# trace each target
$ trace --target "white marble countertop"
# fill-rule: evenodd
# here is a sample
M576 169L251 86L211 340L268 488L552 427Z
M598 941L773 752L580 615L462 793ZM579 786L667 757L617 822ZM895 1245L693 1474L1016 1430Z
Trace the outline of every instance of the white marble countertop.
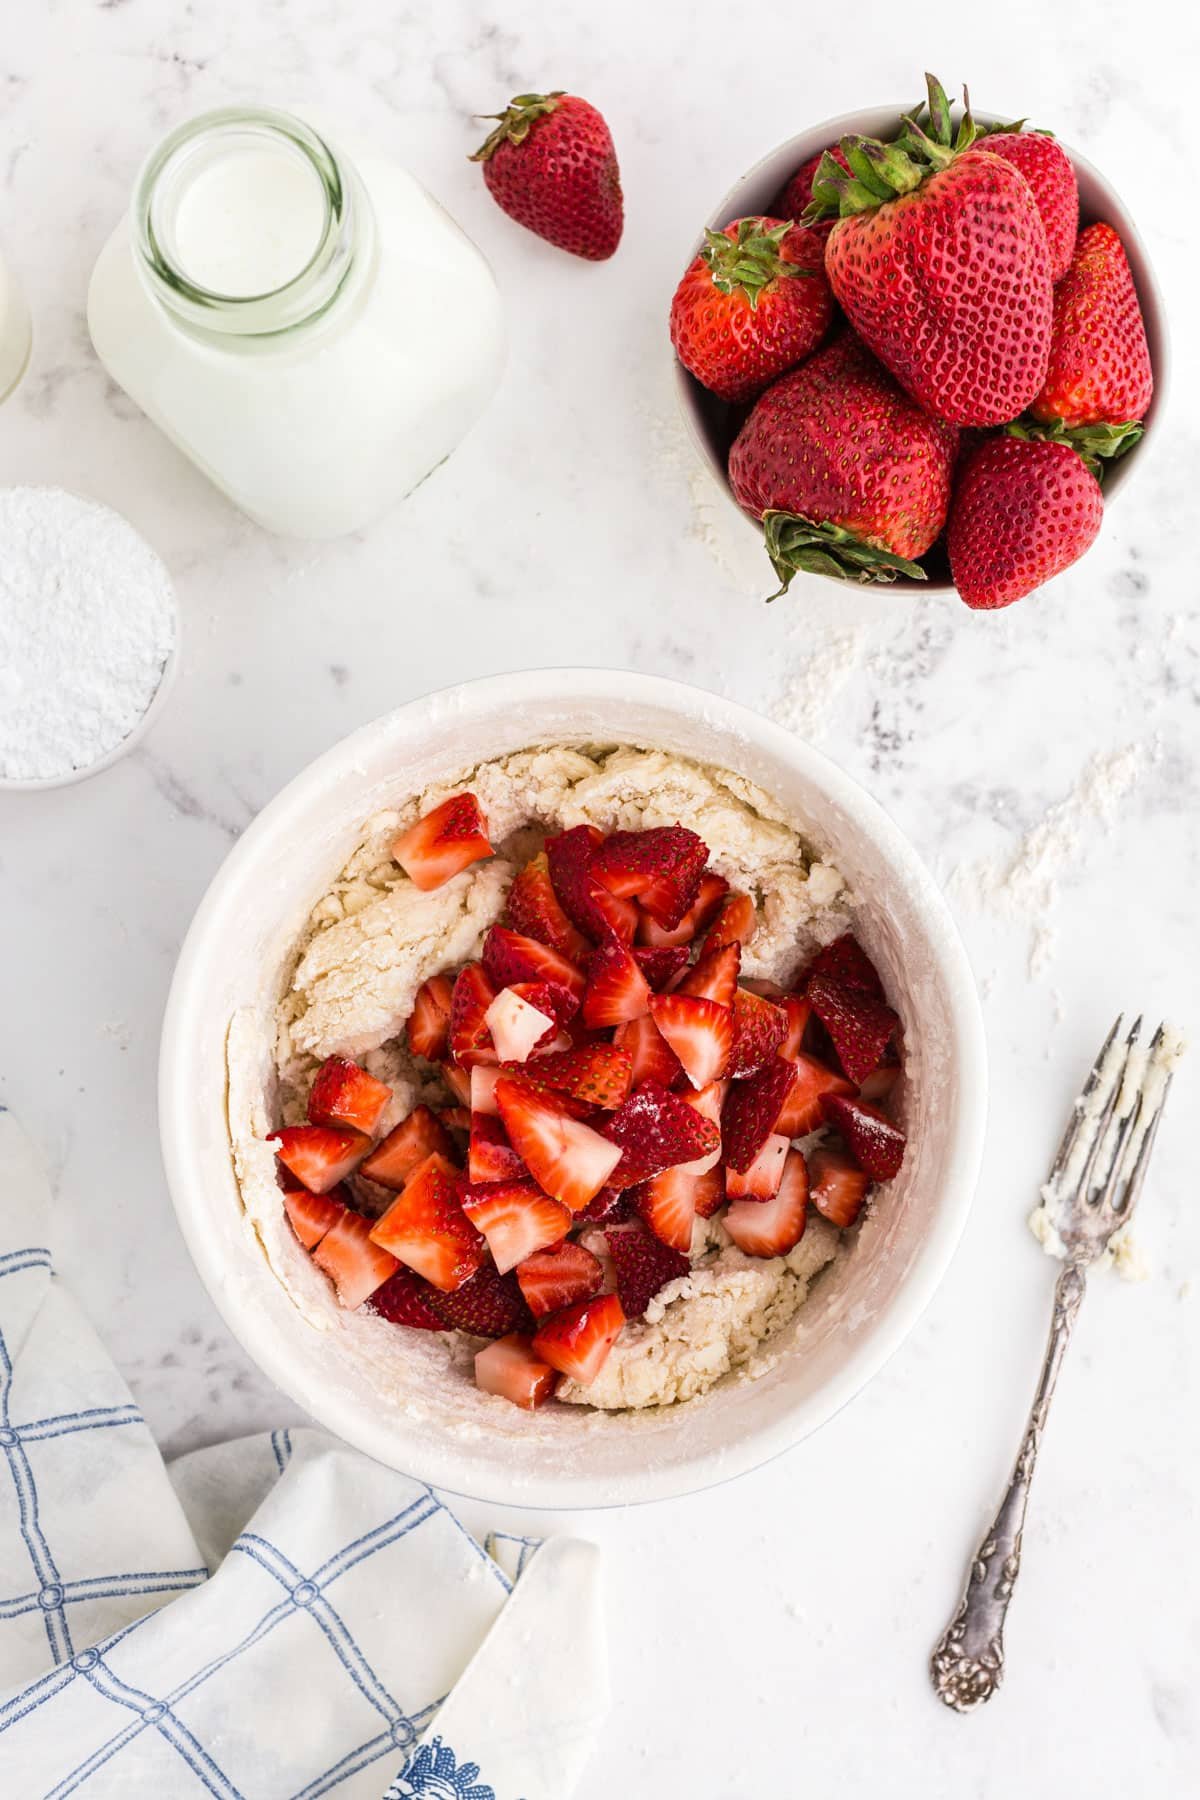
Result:
M1200 1297L1200 1222L1190 1128L1200 1061L1179 1078L1139 1227L1155 1272L1141 1287L1094 1281L1042 1455L1002 1695L984 1714L961 1721L932 1699L924 1665L1013 1454L1041 1349L1054 1273L1022 1226L1069 1098L1115 1012L1138 1007L1200 1029L1195 893L1200 882L1200 642L1195 555L1197 364L1177 341L1176 403L1086 561L1038 597L996 617L970 615L951 597L865 596L802 580L772 608L754 537L695 468L672 409L663 314L684 251L712 200L760 153L813 119L916 91L925 58L989 108L1052 124L1112 176L1140 223L1168 294L1187 296L1200 264L1168 167L1199 58L1177 37L1164 67L1168 9L1096 0L1009 7L1004 18L903 33L881 0L864 0L847 16L695 0L686 36L635 0L429 9L302 0L177 8L162 0L66 0L24 12L0 50L0 232L29 289L37 335L32 371L0 420L0 482L55 482L116 505L154 542L176 575L186 629L182 678L148 745L95 782L47 796L0 795L0 1092L43 1145L58 1182L63 1266L170 1451L297 1417L230 1339L193 1274L163 1186L154 1123L157 1032L173 960L195 905L233 839L286 778L349 729L431 686L527 664L602 663L674 674L772 712L815 739L884 801L948 886L984 992L993 1072L987 1167L960 1254L928 1314L884 1374L819 1436L758 1475L687 1501L578 1520L607 1551L616 1709L580 1798L786 1794L1155 1797L1193 1795L1200 1756ZM322 548L268 538L236 514L106 380L89 349L82 310L87 276L145 149L167 127L203 107L256 98L319 112L411 166L493 258L510 310L513 349L501 398L446 467L371 533ZM559 256L504 220L464 156L481 134L469 117L528 87L562 82L604 107L620 148L629 218L621 253L599 268Z

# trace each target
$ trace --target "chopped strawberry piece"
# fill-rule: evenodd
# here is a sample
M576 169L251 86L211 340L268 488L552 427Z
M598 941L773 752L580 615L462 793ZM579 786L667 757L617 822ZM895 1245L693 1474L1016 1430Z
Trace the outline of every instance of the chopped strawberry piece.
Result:
M575 1215L577 1224L621 1221L634 1216L634 1209L627 1190L606 1186L599 1191L588 1204Z
M481 1266L486 1254L483 1240L462 1209L453 1177L432 1157L413 1174L407 1186L370 1230L372 1239L443 1292L451 1292L465 1282Z
M552 1004L548 1000L549 1012L521 996L514 986L501 989L488 1008L485 1018L494 1045L501 1060L525 1063L539 1045L550 1042L557 1034L558 1027ZM533 992L549 995L550 990L541 983L532 987Z
M650 1013L658 1029L678 1058L689 1080L695 1088L701 1088L724 1075L728 1065L734 1034L733 1016L729 1008L713 1000L678 991L670 994L653 996L650 1002Z
M468 1069L458 1067L448 1062L443 1062L438 1065L441 1075L462 1106L469 1107L471 1100L471 1074Z
M647 1080L668 1088L677 1081L685 1079L682 1065L648 1014L618 1027L613 1044L630 1054L632 1061L632 1084L635 1089Z
M497 1269L502 1273L514 1268L535 1252L564 1238L572 1226L572 1216L567 1208L541 1191L533 1181L526 1180L498 1181L485 1186L469 1186L461 1195L464 1211L486 1240Z
M435 1116L448 1132L469 1135L471 1120L471 1110L464 1105L439 1109ZM455 1146L456 1153L460 1147L456 1141Z
M542 1324L533 1339L533 1353L582 1386L590 1384L599 1374L625 1322L622 1306L616 1294L603 1294L592 1299L579 1302L553 1315Z
M392 855L420 890L435 889L476 861L491 856L493 851L487 835L487 821L474 794L462 793L448 799L395 839L392 845Z
M633 1084L633 1059L629 1051L608 1043L596 1043L539 1057L533 1064L504 1066L503 1075L515 1075L528 1085L566 1095L590 1108L614 1109L627 1098Z
M859 1215L870 1184L870 1177L846 1156L839 1152L822 1146L814 1151L809 1159L810 1167L811 1198L818 1211L834 1225L844 1228L853 1225Z
M581 825L547 840L546 847L551 881L564 910L577 928L599 943L611 936L626 943L632 942L639 914L636 905L609 893L599 881L594 865L597 848L604 843L603 834L596 827Z
M515 932L544 943L573 963L581 964L592 949L589 941L568 918L554 890L546 854L540 854L517 875L510 888L503 922Z
M446 1329L444 1322L430 1307L429 1296L435 1292L423 1279L401 1262L370 1298L370 1309L393 1323L416 1329L442 1331Z
M740 969L741 945L735 941L705 952L677 986L676 992L710 1000L728 1009L732 1008Z
M781 1134L772 1132L766 1139L762 1148L746 1172L742 1174L731 1168L726 1168L726 1192L730 1200L768 1201L777 1192L790 1146L789 1138Z
M498 1115L498 1107L495 1100L495 1085L504 1072L500 1065L476 1065L470 1071L470 1117L469 1128L474 1125L474 1115ZM524 1064L513 1064L513 1068L522 1069Z
M688 951L686 945L671 947L637 947L634 952L637 963L651 989L657 992L661 991L686 968L688 961Z
M430 1291L429 1306L442 1319L444 1327L482 1337L500 1338L513 1331L529 1332L534 1328L534 1322L513 1273L499 1273L490 1263L486 1262L453 1292Z
M483 945L483 964L492 983L497 987L529 982L542 983L563 993L558 1018L571 1018L584 992L586 979L579 969L556 950L532 938L496 924L488 932Z
M875 1106L860 1099L827 1094L822 1102L826 1120L840 1135L854 1159L869 1176L880 1181L891 1179L899 1172L906 1147L906 1134Z
M669 1168L704 1157L720 1145L720 1134L713 1122L653 1081L646 1081L602 1126L603 1135L622 1150L618 1164L607 1179L613 1187L634 1186Z
M712 1217L726 1201L726 1172L722 1166L717 1165L705 1174L695 1177L694 1201L696 1218L707 1219Z
M673 1248L638 1223L611 1227L605 1234L616 1271L617 1292L627 1319L642 1317L652 1299L670 1282L688 1274L691 1265L687 1255Z
M602 885L620 898L638 897L645 912L664 929L673 930L694 904L708 855L708 848L696 834L679 824L636 831L617 831L596 849L593 866Z
M727 1080L715 1079L702 1088L681 1094L679 1098L701 1116L711 1121L717 1128L719 1133L723 1108L729 1085ZM715 1168L721 1157L721 1147L719 1137L717 1147L706 1155L680 1166L688 1173L702 1176Z
M329 1056L318 1071L308 1098L307 1115L310 1122L317 1125L352 1130L372 1137L393 1097L391 1088L350 1060Z
M788 994L781 997L781 1004L786 1015L787 1025L786 1034L778 1053L790 1061L799 1053L812 1012L811 1006L807 1000L796 994Z
M795 1150L788 1152L776 1194L767 1200L743 1199L732 1202L726 1211L723 1222L733 1242L747 1255L767 1258L785 1255L800 1241L806 1225L809 1190L808 1172L802 1155Z
M814 975L826 978L838 987L862 992L874 1000L883 1001L886 997L882 983L873 963L851 933L845 933L819 951L806 968L800 985L803 989Z
M733 1003L733 1038L728 1068L729 1076L740 1077L755 1073L780 1051L788 1032L788 1018L783 1008L742 988L737 989Z
M338 1129L314 1124L282 1128L274 1134L277 1157L302 1186L313 1193L325 1194L359 1166L371 1147L370 1136L354 1130Z
M776 1057L754 1076L732 1083L723 1111L722 1124L722 1139L727 1167L745 1175L769 1136L774 1132L796 1078L795 1065Z
M509 1333L479 1351L474 1360L475 1384L480 1391L501 1397L526 1410L532 1410L552 1398L557 1382L557 1372L534 1353L531 1337L520 1333Z
M646 979L630 949L611 938L597 948L588 964L587 986L583 1001L582 1014L585 1024L593 1029L617 1026L642 1016L648 1011L651 994Z
M568 1240L552 1248L541 1249L527 1257L516 1270L516 1277L525 1300L533 1314L539 1319L594 1296L599 1292L603 1283L603 1270L598 1258L581 1244Z
M579 1005L577 997L563 986L545 981L513 982L508 990L552 1020L559 1029L565 1029L578 1013Z
M346 1208L349 1197L345 1189L339 1187L324 1195L316 1195L297 1185L285 1189L282 1196L285 1212L300 1243L307 1249L313 1249L337 1221Z
M417 991L407 1029L409 1048L414 1054L435 1062L445 1056L449 1045L453 984L446 974L437 974L427 979Z
M496 1086L496 1100L511 1143L539 1187L573 1211L581 1209L608 1182L620 1158L620 1148L569 1113L553 1098L536 1092L516 1080L502 1079Z
M350 1311L357 1308L377 1290L396 1269L397 1259L371 1239L372 1220L347 1208L311 1252L314 1262L333 1282L339 1304Z
M428 1106L421 1104L376 1146L361 1164L360 1173L383 1186L400 1190L414 1170L431 1155L437 1152L448 1159L453 1155L453 1147L445 1128Z
M655 1238L676 1252L686 1256L691 1245L698 1189L708 1178L690 1173L682 1164L666 1168L638 1185L630 1194L634 1207Z
M901 1070L899 1063L883 1063L860 1086L860 1099L877 1104L889 1098L900 1078Z
M820 1128L825 1122L823 1099L830 1095L854 1095L854 1085L815 1058L798 1051L791 1060L796 1076L776 1123L776 1129L789 1138L801 1137Z
M468 1161L468 1174L472 1183L488 1183L518 1180L527 1175L524 1164L512 1146L499 1115L491 1113L472 1114Z
M465 966L459 973L453 989L450 1034L451 1055L460 1068L468 1069L476 1063L493 1063L499 1060L486 1021L487 1012L496 996L496 990L483 967L476 962Z
M830 977L818 974L807 979L806 996L814 1012L826 1029L845 1074L856 1083L865 1080L879 1064L900 1020L892 1009L863 990L839 986Z
M724 878L710 871L702 875L694 903L674 929L669 930L659 924L647 913L642 913L637 924L637 942L654 947L668 947L689 944L711 924L729 890L729 884Z
M730 894L724 902L704 940L704 951L709 953L718 948L736 942L743 946L750 941L756 928L757 920L754 904L750 897L743 893L735 892Z

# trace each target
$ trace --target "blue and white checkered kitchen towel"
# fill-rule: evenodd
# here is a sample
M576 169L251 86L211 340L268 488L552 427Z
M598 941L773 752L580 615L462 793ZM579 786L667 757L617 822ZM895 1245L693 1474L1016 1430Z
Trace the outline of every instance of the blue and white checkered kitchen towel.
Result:
M10 1800L81 1794L85 1800L219 1796L221 1800L354 1800L426 1796L428 1800L568 1800L608 1708L606 1662L594 1547L563 1537L541 1546L500 1534L485 1553L428 1487L386 1469L315 1430L284 1431L197 1451L166 1467L135 1404L88 1323L52 1273L46 1177L12 1115L0 1109L0 1794Z

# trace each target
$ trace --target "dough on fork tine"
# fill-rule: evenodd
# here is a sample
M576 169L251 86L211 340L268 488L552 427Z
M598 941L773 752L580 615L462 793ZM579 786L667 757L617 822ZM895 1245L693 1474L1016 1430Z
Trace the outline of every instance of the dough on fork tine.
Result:
M1141 1190L1172 1078L1168 1073L1157 1096L1149 1120L1143 1121L1148 1089L1144 1082L1123 1126L1108 1182L1100 1199L1100 1211L1115 1224L1125 1224L1131 1216ZM1156 1051L1161 1047L1165 1036L1165 1023L1161 1023L1151 1041L1148 1052L1147 1073L1153 1068ZM1125 1169L1127 1147L1131 1141L1139 1144L1131 1169Z
M1048 1183L1053 1183L1065 1168L1081 1129L1087 1099L1095 1090L1100 1080L1105 1060L1123 1022L1123 1014L1117 1017L1096 1058L1080 1093L1073 1105L1071 1113L1047 1178Z
M1094 1191L1094 1177L1101 1151L1108 1139L1114 1118L1118 1121L1118 1141L1114 1147L1109 1167L1110 1174L1119 1164L1123 1120L1118 1110L1123 1095L1131 1058L1138 1041L1143 1016L1139 1014L1125 1040L1125 1053L1102 1112L1095 1122L1093 1141L1078 1182L1074 1204L1088 1204ZM1110 1176L1105 1174L1099 1186L1106 1187Z

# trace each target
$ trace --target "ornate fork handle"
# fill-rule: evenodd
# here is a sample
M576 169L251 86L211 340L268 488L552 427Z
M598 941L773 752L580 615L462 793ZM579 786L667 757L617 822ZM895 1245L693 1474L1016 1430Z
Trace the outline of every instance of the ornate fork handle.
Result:
M1081 1263L1067 1262L1056 1283L1053 1318L1038 1385L1012 1477L993 1522L979 1546L969 1572L961 1604L931 1656L930 1673L936 1693L950 1708L966 1713L991 1698L1002 1681L1004 1666L1003 1628L1019 1569L1023 1527L1039 1446L1061 1364L1085 1292L1086 1272Z

